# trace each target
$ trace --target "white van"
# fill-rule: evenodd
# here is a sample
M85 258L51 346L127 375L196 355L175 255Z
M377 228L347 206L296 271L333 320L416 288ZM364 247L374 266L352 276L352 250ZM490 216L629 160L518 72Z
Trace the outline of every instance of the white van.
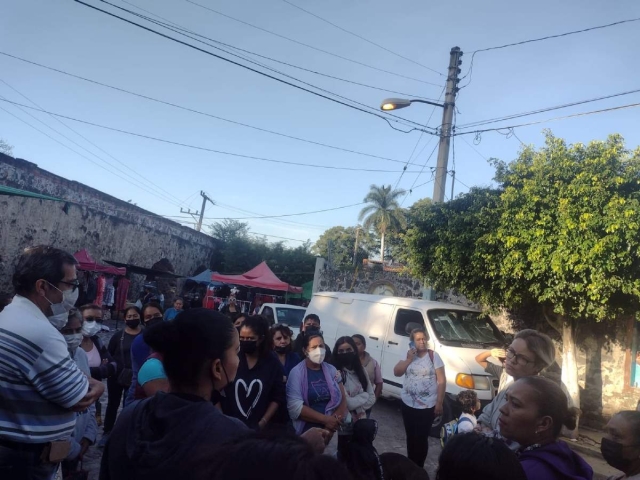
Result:
M305 316L306 308L298 306L286 304L266 303L260 307L259 314L268 317L273 324L286 324L291 328L295 336L299 333L301 325Z
M455 418L460 412L456 399L458 393L466 389L475 389L483 407L493 399L498 384L474 359L480 352L496 348L504 348L506 341L503 335L489 317L476 310L458 305L409 298L347 293L320 292L315 294L305 314L317 314L320 318L326 344L333 349L336 340L342 336L351 336L357 332L366 338L367 352L380 363L384 382L383 396L399 398L402 388L402 378L394 377L393 370L395 365L406 358L410 342L408 330L412 323L425 327L430 335L429 347L438 353L444 362L447 384L443 415L434 420L432 434L438 436L441 425Z

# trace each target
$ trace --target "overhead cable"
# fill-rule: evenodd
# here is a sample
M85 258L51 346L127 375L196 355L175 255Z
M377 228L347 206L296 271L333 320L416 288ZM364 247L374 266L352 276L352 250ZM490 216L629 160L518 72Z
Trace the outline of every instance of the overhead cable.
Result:
M602 29L620 25L628 23L640 21L640 17L637 18L627 19L611 23L562 33L558 34L535 38L512 43L474 50L473 54L477 53L506 48L536 42L578 34L600 29Z
M586 100L578 101L556 106L544 108L532 111L484 120L477 121L457 126L458 129L467 129L479 126L498 122L523 117L546 112L570 107L594 102L617 97L636 93L640 92L640 89L635 89L633 90L627 91Z
M441 86L438 84L434 84L415 78L407 76L391 71L383 69L346 57L327 51L285 36L250 23L236 18L190 0L185 0L187 2L214 13L250 27L297 44L314 50L334 57L378 71L399 77L430 85Z
M344 28L318 15L295 4L287 0L282 0L283 2L312 16L346 33L362 40L383 50L396 56L428 70L441 76L445 75L434 69L403 55L393 51L381 45L362 36Z
M339 170L362 172L385 173L397 173L401 171L397 170L370 169L311 164L274 159L224 151L201 146L174 141L142 134L112 127L60 114L46 110L33 107L6 99L0 98L0 101L8 103L73 121L116 132L137 137L183 147L225 155L242 158L267 162L299 166L322 169Z
M388 123L392 122L401 123L394 119L385 117L381 115L347 103L303 87L248 66L198 47L165 34L112 13L89 4L80 0L74 0L75 2L140 28L170 40L201 52L258 74L284 84L336 103L375 116L384 120ZM412 130L419 130L419 128L415 128Z
M169 199L169 203L179 206L184 204L180 199L158 185L154 183L151 179L145 177L135 170L130 167L126 164L107 152L76 130L71 127L55 116L48 115L53 119L97 149L114 160L127 169L139 178L145 178L146 182L155 187L160 193L159 198L165 197L164 200ZM110 162L79 144L27 112L21 109L25 113L84 150L102 161L113 168L115 168ZM11 85L1 78L0 81L8 87L34 105L42 110L41 106ZM148 192L153 194L153 192L149 192L149 185L145 185L141 187ZM125 175L129 175L121 169L116 169Z
M186 30L178 28L166 23L155 20L152 18L115 5L105 0L100 1L149 22L167 29L173 32L223 52L230 55L278 74L307 86L367 109L369 114L373 113L377 116L380 116L378 109L328 90L315 85L259 62L224 49L210 43L204 41L195 37L207 38L197 34L185 33ZM383 112L386 121L387 116L395 118L398 123L410 124L422 128L428 128L419 123L388 112Z
M147 100L182 110L236 125L298 141L349 153L392 162L397 163L406 164L405 161L345 148L291 135L244 123L222 117L188 107L121 88L71 73L13 55L0 51L0 55L8 57L64 75L113 90ZM419 166L419 164L413 163L409 164Z
M453 136L467 135L474 134L474 135L485 132L494 131L506 130L554 121L591 115L625 109L639 107L640 103L633 103L635 104L630 104L598 110L573 114L559 117L556 117L548 119L520 124L503 126L492 128L469 131L455 133Z
M402 95L407 97L434 101L438 100L418 95L399 91L363 83L303 67L268 56L264 55L229 44L198 33L162 16L143 8L125 0L121 1L139 10L147 13L185 32L238 51L257 57L316 75L359 86L380 91Z

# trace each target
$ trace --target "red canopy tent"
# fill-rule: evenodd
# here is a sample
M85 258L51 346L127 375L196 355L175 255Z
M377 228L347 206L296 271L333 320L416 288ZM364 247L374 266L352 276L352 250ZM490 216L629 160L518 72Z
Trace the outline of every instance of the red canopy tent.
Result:
M92 272L96 272L120 276L126 275L126 268L120 268L113 266L98 264L85 248L75 253L74 256L79 263L78 269Z
M261 288L279 291L285 291L291 293L302 293L302 287L293 286L280 280L272 271L264 261L246 273L239 275L226 275L215 273L211 275L212 280L229 284Z

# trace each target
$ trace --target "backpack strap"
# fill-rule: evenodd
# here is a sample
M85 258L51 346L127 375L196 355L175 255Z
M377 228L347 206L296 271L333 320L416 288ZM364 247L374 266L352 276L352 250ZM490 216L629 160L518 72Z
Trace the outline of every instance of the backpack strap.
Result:
M428 354L431 360L432 364L434 364L434 351L430 349L428 349ZM435 369L435 364L434 367Z
M464 421L471 422L472 424L472 420L470 418L466 417L462 417L458 419L458 424L462 423Z

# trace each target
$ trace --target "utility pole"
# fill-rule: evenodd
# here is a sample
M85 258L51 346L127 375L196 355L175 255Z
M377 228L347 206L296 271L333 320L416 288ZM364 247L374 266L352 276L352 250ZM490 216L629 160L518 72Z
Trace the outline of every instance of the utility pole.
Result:
M205 192L201 191L200 194L203 198L202 208L201 209L199 219L196 227L196 231L200 232L201 230L206 204L207 201L211 202L212 205L215 205L215 202L211 199L209 198Z
M440 137L433 196L433 202L444 202L450 143L451 140L453 116L455 107L455 98L458 91L459 75L461 71L459 67L462 62L460 58L463 54L459 47L455 47L451 49L446 88L446 92Z
M354 252L353 265L356 266L357 262L357 255L358 247L359 233L361 229L359 226L357 227L356 228L356 236L355 241Z

